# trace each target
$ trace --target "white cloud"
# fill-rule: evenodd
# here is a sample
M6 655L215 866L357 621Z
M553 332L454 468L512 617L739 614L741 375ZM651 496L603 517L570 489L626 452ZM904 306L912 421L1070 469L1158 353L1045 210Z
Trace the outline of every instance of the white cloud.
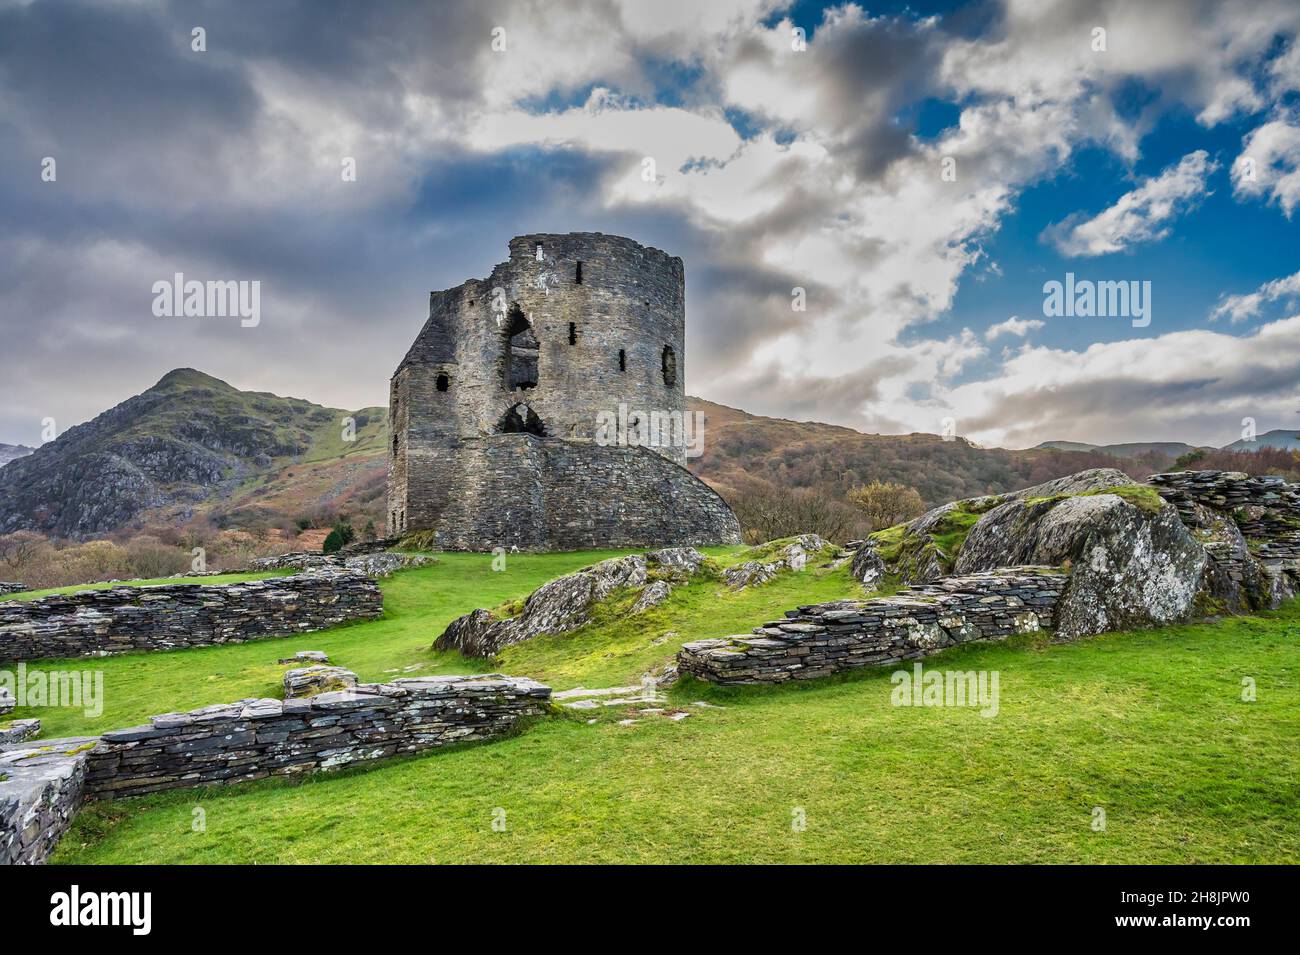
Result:
M1233 324L1238 323L1256 315L1264 304L1288 297L1300 295L1300 271L1289 276L1271 281L1259 287L1256 291L1246 294L1225 296L1211 314L1212 322L1226 315Z
M1206 194L1208 177L1219 168L1203 149L1185 156L1178 162L1124 195L1113 205L1090 219L1083 220L1081 214L1076 214L1044 231L1043 237L1066 256L1094 256L1117 252L1137 243L1155 241L1165 238L1170 232L1168 224L1175 216L1188 210Z
M1024 338L1031 331L1043 328L1046 323L1040 319L1022 320L1015 315L1002 322L992 325L985 332L986 341L992 341L1004 335L1009 335Z
M1300 113L1293 110L1282 112L1250 133L1243 144L1242 156L1233 166L1232 172L1235 195L1266 199L1279 205L1288 219L1300 202Z

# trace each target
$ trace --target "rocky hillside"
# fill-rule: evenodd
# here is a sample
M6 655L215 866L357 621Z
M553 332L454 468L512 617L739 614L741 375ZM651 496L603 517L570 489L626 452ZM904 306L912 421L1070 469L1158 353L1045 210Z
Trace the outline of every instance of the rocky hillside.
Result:
M927 505L987 494L1003 493L1093 467L1130 468L1133 464L1098 451L1049 449L1013 450L980 448L960 438L946 440L935 434L884 435L865 434L846 427L762 417L695 398L688 398L689 408L706 416L704 454L689 464L699 477L720 488L738 488L757 478L775 485L815 490L839 499L851 488L875 480L899 482L916 488ZM1152 471L1135 468L1144 476Z
M382 524L388 430L385 408L369 408L351 412L267 393L242 391L193 369L177 369L150 388L0 469L0 533L29 528L52 536L84 538L157 523L175 524L204 516L227 528L291 522L305 515L340 512ZM724 492L757 479L776 485L817 490L839 500L849 488L877 478L915 486L928 504L984 494L1002 493L1088 467L1119 466L1124 462L1097 452L987 449L929 434L867 435L844 427L763 417L691 397L689 408L706 416L704 455L690 462L694 473ZM356 419L356 441L342 440L344 418Z
M383 457L387 418L381 407L349 412L267 393L245 392L189 368L167 373L156 385L0 469L0 533L29 528L54 536L82 538L152 521L186 521L201 513L233 525L330 502L370 503L377 514L382 513ZM356 441L343 441L344 418L355 419ZM379 504L374 506L375 474L379 473Z

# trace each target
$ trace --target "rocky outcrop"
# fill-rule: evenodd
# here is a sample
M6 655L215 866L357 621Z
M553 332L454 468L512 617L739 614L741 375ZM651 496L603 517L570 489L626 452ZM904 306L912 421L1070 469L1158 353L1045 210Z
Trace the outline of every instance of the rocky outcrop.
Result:
M17 661L47 658L101 655L143 650L163 650L228 643L321 630L347 622L377 618L383 613L382 594L373 579L354 571L327 569L284 577L220 585L186 583L144 587L120 586L28 600L0 601L0 660Z
M1129 486L1136 486L1136 482L1125 473L1113 468L1095 468L1078 472L999 496L1001 500L1019 500L1034 498L1075 495Z
M97 742L95 738L60 739L41 744L21 744L0 749L0 865L44 863L82 804L90 752Z
M6 687L0 686L0 716L4 716L12 712L16 706L16 701L11 691Z
M1021 564L1070 565L1070 586L1058 609L1057 634L1065 639L1113 630L1178 622L1192 617L1206 560L1204 549L1194 540L1172 506L1159 504L1150 510L1117 495L1101 493L1059 499L1030 497L1005 503L984 514L968 534L956 562L956 573L966 574Z
M738 590L773 580L780 572L788 570L798 572L805 570L809 558L831 547L829 543L816 534L801 535L791 542L781 547L771 559L745 561L723 571L724 582L733 589Z
M818 678L857 668L890 665L926 656L950 646L1052 628L1056 608L1067 583L1066 576L1047 568L1025 567L948 579L936 584L914 586L895 596L808 606L787 612L786 618L754 629L753 634L685 643L676 660L680 671L711 682L727 684L774 683Z
M437 650L455 650L472 657L490 657L509 645L546 633L560 633L574 630L589 622L594 608L617 589L645 587L633 608L636 613L667 600L674 582L681 583L697 573L706 560L695 548L666 548L643 554L609 559L549 582L530 594L518 616L499 618L486 609L478 609L453 621L433 645Z
M356 673L341 667L322 665L306 666L286 671L282 679L285 700L311 697L325 692L349 690L357 686L358 680Z

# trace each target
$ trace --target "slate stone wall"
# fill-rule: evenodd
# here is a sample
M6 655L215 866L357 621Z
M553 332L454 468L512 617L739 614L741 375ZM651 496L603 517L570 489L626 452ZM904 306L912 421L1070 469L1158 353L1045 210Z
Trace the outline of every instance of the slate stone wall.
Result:
M741 542L739 523L723 499L702 481L648 449L605 447L539 438L524 434L507 434L464 441L463 460L467 461L466 480L437 523L435 545L444 549L488 551L498 546L526 550L569 550L611 547L700 546Z
M726 684L759 684L818 678L860 667L887 666L930 655L948 647L975 641L999 640L1014 634L1053 628L1055 608L1069 580L1065 574L1038 567L1023 567L943 579L935 583L915 585L897 596L832 602L788 611L785 618L754 629L753 634L685 643L677 658L679 670L711 682Z
M1185 523L1192 528L1202 523L1194 505L1200 505L1231 516L1243 536L1251 542L1253 555L1263 561L1300 561L1300 485L1275 476L1252 477L1240 472L1208 471L1187 471L1153 475L1149 480L1161 496L1175 505Z
M106 733L91 755L86 775L86 798L120 798L171 789L227 784L277 776L289 776L418 752L452 743L490 738L511 729L521 717L542 714L550 698L551 688L526 678L492 675L428 677L395 680L296 700L252 699L180 713L152 717L150 725Z
M44 863L82 805L87 767L91 750L97 742L95 738L76 738L3 747L0 751L0 865Z
M391 379L388 534L435 529L446 546L483 550L511 545L533 549L632 545L658 546L730 542L733 521L708 521L695 532L685 524L691 506L712 494L684 468L687 448L680 443L650 448L649 454L676 465L682 474L667 477L633 449L596 445L601 414L638 413L681 421L685 413L685 344L684 271L681 259L626 238L596 233L522 235L510 241L510 257L487 278L431 294L428 320ZM516 386L510 375L521 353L510 337L524 326L535 341L536 385ZM558 489L575 480L598 499L599 507L573 501L574 513L555 513ZM624 531L603 515L626 487L632 494L622 509L633 529ZM504 424L512 412L534 423L528 434L544 441L524 441ZM686 501L687 513L677 522L663 518L675 498ZM648 475L630 473L639 467L652 469Z
M121 586L29 600L0 601L0 661L13 662L55 657L93 656L143 650L163 650L228 643L321 630L351 621L376 618L382 614L382 595L374 580L358 572L326 569L285 577L221 585L183 583L144 587Z

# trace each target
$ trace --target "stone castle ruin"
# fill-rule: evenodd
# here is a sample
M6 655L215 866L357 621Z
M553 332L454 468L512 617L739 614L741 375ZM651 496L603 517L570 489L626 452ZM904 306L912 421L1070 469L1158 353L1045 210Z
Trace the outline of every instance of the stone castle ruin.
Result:
M391 380L387 527L389 537L430 530L434 546L452 550L567 550L598 547L708 545L740 542L739 524L723 499L685 468L688 438L684 388L685 326L683 260L625 238L597 233L523 235L510 240L510 256L486 278L431 294L428 319ZM629 413L651 419L632 441L608 422L625 419Z

